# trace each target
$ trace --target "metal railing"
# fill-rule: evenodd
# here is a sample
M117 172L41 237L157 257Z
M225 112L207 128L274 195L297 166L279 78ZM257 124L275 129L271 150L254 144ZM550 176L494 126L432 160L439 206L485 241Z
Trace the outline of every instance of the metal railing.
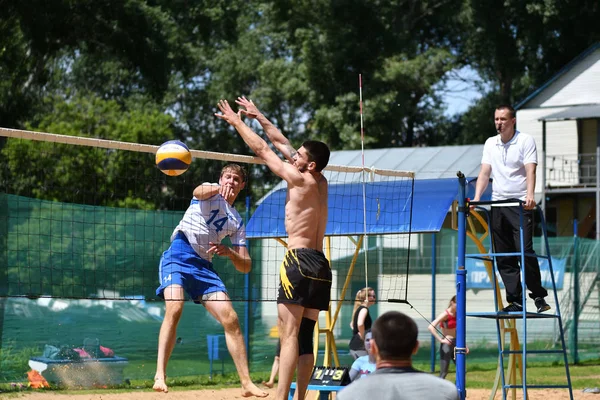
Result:
M582 153L575 155L548 155L546 158L546 182L552 185L585 185L587 186L596 184L597 168L597 159L595 153Z

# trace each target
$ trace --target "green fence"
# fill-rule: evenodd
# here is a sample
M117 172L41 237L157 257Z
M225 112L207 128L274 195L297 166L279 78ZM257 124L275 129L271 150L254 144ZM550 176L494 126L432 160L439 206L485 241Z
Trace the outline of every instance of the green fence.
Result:
M156 363L157 339L165 304L156 297L154 290L158 284L157 270L160 254L168 245L169 237L182 212L127 210L50 202L9 195L0 196L0 382L24 380L29 359L42 354L45 345L81 347L86 338L92 338L129 360L124 376L130 379L152 379ZM564 285L559 297L569 343L571 357L574 361L599 357L600 342L598 242L585 239L551 238L551 252L553 256L566 259ZM433 234L414 235L410 252L409 300L422 316L414 316L420 326L422 349L417 356L417 361L428 362L430 337L425 328L432 316L431 299L440 311L452 290L452 285L437 285L433 291L432 266L436 267L435 282L453 282L456 259L456 232L447 229L435 234L437 258L431 259ZM261 241L252 241L250 247L254 265L248 281L240 274L227 274L223 276L231 295L243 329L248 335L250 367L253 372L270 370L277 340L272 318L265 318L265 309L274 304L261 301ZM207 375L210 371L208 337L223 334L223 330L202 306L187 301L177 333L178 338L169 367L169 376ZM468 362L496 362L497 355L494 331L474 323L467 333L470 352ZM343 304L341 319L335 332L342 364L351 363L346 348L351 332L348 325L352 304ZM532 331L531 341L547 347L556 341L556 326ZM214 372L233 372L234 368L221 336L219 358L213 364ZM380 304L372 309L374 316L392 307L403 310L400 305ZM484 296L489 304L491 291L482 290L469 296ZM332 264L343 272L342 261L338 260ZM227 265L216 263L216 270L225 270ZM476 252L476 247L469 243L468 252ZM535 249L541 248L538 237Z

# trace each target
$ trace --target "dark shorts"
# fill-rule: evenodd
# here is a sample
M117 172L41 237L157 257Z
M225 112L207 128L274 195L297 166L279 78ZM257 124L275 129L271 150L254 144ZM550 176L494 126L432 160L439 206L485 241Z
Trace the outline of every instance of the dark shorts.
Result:
M287 252L280 267L280 281L277 304L296 304L306 308L325 310L329 308L332 280L332 274L329 262L322 252L312 249L294 249Z

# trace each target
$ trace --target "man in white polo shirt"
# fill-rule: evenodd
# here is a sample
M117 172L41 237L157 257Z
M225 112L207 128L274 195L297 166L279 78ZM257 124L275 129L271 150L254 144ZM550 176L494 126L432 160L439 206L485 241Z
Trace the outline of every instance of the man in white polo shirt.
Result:
M480 172L476 184L476 191L473 201L479 201L488 184L491 175L493 179L492 188L492 200L504 200L517 199L524 202L524 219L523 234L525 253L533 253L533 210L536 205L534 194L536 179L537 153L535 141L532 136L522 133L515 129L516 119L514 108L508 105L500 105L495 111L495 126L498 134L487 139L484 146ZM491 224L495 253L514 253L520 251L520 218L518 206L500 207L492 207L491 216ZM505 287L507 306L501 311L508 312L519 312L523 310L522 297L522 288L519 263L520 256L496 256L497 265ZM525 257L525 278L530 298L534 299L538 314L551 309L544 299L548 294L541 284L541 276L537 257Z

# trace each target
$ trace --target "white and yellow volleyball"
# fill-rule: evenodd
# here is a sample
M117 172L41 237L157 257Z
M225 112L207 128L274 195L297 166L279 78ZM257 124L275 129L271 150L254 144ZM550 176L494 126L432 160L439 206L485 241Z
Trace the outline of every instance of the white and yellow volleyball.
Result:
M161 171L167 175L172 176L177 176L183 174L189 167L192 161L192 157L188 147L185 144L178 140L171 140L162 144L156 152L156 164Z

